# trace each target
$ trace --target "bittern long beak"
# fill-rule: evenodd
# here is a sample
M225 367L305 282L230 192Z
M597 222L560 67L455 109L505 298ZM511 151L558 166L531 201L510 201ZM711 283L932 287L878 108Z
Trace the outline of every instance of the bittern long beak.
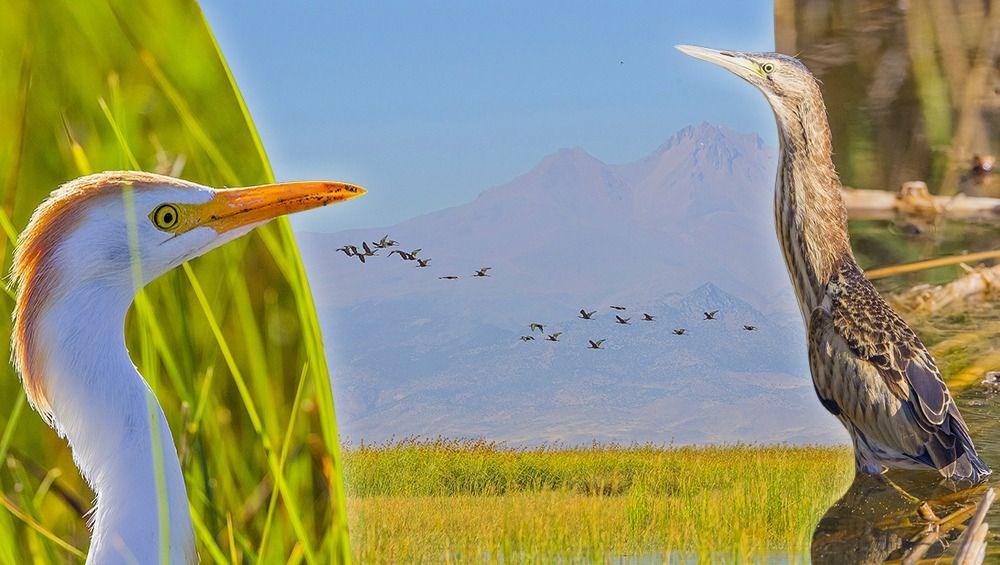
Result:
M756 63L739 54L735 53L688 45L676 45L675 48L688 55L717 65L722 67L745 79L751 76L756 75L761 77L765 76Z
M315 181L271 184L242 188L216 190L213 199L197 207L197 225L214 228L220 234L235 229L268 221L277 217L349 200L364 195L367 191L359 186L337 182Z

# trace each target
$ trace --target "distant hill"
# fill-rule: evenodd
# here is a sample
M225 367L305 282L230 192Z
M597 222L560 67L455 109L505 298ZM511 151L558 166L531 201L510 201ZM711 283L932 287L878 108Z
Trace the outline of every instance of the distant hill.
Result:
M705 124L681 130L646 158L623 165L607 165L579 148L561 150L544 158L534 169L504 185L486 190L472 202L384 228L299 234L331 356L340 422L348 438L376 441L409 435L482 436L514 443L616 441L699 443L726 441L837 442L846 439L835 420L824 413L814 395L805 360L803 332L774 236L772 207L775 154L758 137ZM433 262L424 270L382 252L363 265L332 250L344 244L376 240L386 233ZM531 322L544 323L547 331L563 331L559 342L520 342ZM631 325L615 324L611 304L628 306ZM606 338L605 351L587 350L587 340ZM599 312L590 322L575 317L583 307ZM480 266L493 266L488 278L469 277ZM719 320L703 321L702 311L720 309ZM641 322L642 311L656 315L656 322ZM455 282L437 278L451 273L463 277ZM687 327L687 335L673 335L674 327ZM756 332L742 330L745 322L760 327Z

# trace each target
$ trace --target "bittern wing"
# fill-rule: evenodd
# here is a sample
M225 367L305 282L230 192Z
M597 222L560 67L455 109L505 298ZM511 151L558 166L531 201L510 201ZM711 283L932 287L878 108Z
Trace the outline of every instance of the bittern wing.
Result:
M951 476L977 477L988 469L978 458L964 422L931 356L914 332L885 302L858 267L853 263L844 267L828 284L823 306L813 312L809 325L809 354L817 395L828 410L851 424L872 449L894 451L918 464L929 465Z

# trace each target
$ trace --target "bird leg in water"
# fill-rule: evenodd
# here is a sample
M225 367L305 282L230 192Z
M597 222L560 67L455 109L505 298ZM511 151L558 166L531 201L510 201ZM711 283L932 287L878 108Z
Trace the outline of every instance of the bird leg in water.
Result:
M878 476L888 486L895 491L906 500L915 504L918 505L918 511L922 506L926 506L926 502L919 498L912 495L893 481L887 475L883 474ZM927 510L931 510L928 506ZM932 510L930 514L933 514Z

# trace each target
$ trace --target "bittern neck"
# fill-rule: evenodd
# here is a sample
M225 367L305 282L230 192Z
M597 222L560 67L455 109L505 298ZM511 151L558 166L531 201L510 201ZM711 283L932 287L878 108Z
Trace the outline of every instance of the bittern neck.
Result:
M775 107L781 149L776 177L775 213L777 233L789 273L804 317L808 319L813 309L819 305L824 287L844 260L853 260L850 249L846 211L841 194L841 185L832 161L832 149L826 111L817 87L817 94L790 108Z
M96 507L92 516L93 535L87 561L91 563L159 563L164 546L171 563L187 563L195 559L193 535L182 472L169 427L160 406L129 357L124 340L124 320L133 297L130 289L107 288L105 281L94 281L60 288L59 298L43 310L32 338L46 344L42 367L56 429L67 438L79 469L96 494Z

